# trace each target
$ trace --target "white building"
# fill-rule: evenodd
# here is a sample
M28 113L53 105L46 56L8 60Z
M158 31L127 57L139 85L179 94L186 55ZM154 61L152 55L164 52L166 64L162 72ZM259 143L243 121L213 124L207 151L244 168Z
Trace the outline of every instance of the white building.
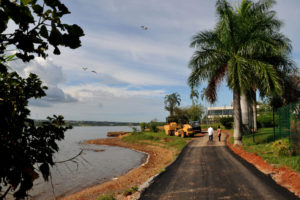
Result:
M233 116L233 107L231 106L226 106L222 107L208 107L207 112L207 113L208 118L212 118L210 119L217 117L229 117Z

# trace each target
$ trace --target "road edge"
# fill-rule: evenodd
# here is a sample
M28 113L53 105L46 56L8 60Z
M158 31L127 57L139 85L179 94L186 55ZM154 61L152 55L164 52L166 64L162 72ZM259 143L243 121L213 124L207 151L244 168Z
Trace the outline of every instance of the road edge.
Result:
M227 151L244 166L249 170L258 178L262 180L266 181L273 187L278 191L288 197L287 198L287 199L291 199L300 200L300 198L294 193L287 188L281 185L273 179L271 175L269 174L267 174L260 170L253 164L249 162L245 159L239 155L234 152L229 146L227 138L228 139L230 139L230 137L228 133L224 133L226 134L225 142Z
M194 143L194 140L192 140L186 145L178 155L174 161L173 161L165 167L165 170L151 177L145 182L141 185L139 186L139 190L130 197L130 200L139 200L141 196L149 187L153 182L161 176L168 171L168 170L174 163L178 162L179 159L186 150L190 144Z

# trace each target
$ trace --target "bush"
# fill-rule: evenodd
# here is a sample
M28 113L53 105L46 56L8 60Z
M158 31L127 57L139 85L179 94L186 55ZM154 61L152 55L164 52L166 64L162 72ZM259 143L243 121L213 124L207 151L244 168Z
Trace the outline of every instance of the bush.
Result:
M144 132L147 124L145 122L141 122L140 125L141 132Z
M156 127L158 126L157 121L153 120L149 122L151 123L148 124L149 129L153 132L158 132L159 129Z
M138 187L136 186L134 187L133 187L124 191L123 194L125 196L131 195L137 191L138 191Z
M272 113L266 113L268 114L264 114L257 117L257 123L259 123L262 128L273 127L273 117ZM275 126L279 125L278 124L277 116L275 116Z
M220 123L227 129L231 129L233 125L233 117L222 117L224 118L220 118Z
M289 141L287 140L289 139L280 139L282 140L278 140L272 143L272 145L275 149L275 154L278 156L289 156L293 154L292 150L290 149L292 149Z

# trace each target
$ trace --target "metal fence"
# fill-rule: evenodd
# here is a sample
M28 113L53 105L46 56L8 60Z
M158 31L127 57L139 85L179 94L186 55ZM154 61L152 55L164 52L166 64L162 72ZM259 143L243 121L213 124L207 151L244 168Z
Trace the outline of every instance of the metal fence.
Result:
M285 106L278 109L278 133L280 138L283 137L289 136L292 147L296 152L298 154L300 154L300 102L296 102L298 103L293 103Z

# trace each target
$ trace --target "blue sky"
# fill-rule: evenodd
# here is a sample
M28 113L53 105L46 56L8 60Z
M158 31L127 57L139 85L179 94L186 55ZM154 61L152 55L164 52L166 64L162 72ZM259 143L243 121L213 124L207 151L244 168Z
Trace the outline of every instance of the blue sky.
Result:
M216 22L215 9L215 0L190 0L186 1L176 0L96 0L77 0L67 1L62 0L72 13L62 19L65 23L76 23L83 28L85 35L82 39L82 47L75 50L63 48L59 57L50 53L47 60L37 58L30 63L24 64L18 61L14 63L14 69L25 76L30 72L37 73L49 88L47 92L48 96L40 100L34 100L30 101L31 116L38 119L42 119L49 115L58 114L64 115L67 120L125 121L139 122L144 121L149 121L155 118L163 122L168 114L164 109L164 96L177 91L182 97L182 107L192 104L189 98L190 90L186 83L189 73L188 62L193 53L193 49L189 48L190 39L195 33L213 28ZM300 14L300 0L278 0L274 9L284 24L282 31L291 39L293 47L293 57L298 66L300 62L300 25L298 21ZM232 105L232 92L223 84L218 90L218 100L214 106ZM147 26L148 30L140 29L141 24ZM201 101L202 105L209 106L207 102ZM81 67L89 68L85 71ZM98 73L91 73L92 69Z

